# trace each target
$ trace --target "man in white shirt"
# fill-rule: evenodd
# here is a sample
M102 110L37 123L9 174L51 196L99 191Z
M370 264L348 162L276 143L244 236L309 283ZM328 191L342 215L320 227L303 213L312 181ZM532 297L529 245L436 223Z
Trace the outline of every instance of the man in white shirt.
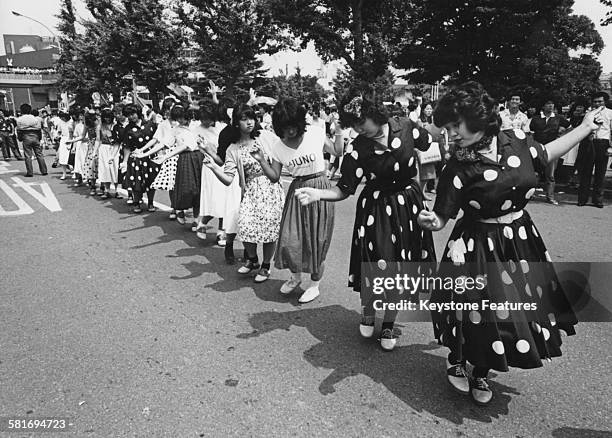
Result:
M605 107L599 115L603 122L599 128L593 134L593 147L588 149L585 154L580 172L580 183L578 197L578 206L583 206L587 203L591 186L591 181L594 169L594 175L592 183L592 201L593 205L599 208L603 208L603 192L606 169L608 161L608 150L611 146L612 116L612 110L606 107L610 98L608 94L604 92L597 92L592 97L592 108L596 109L600 107Z
M33 177L33 167L32 163L35 158L37 161L41 175L47 175L47 168L40 143L42 132L41 119L32 115L32 107L28 104L22 104L20 108L21 115L17 120L17 131L18 139L22 141L25 159L26 171L26 177Z
M529 132L529 119L525 113L521 112L519 108L521 103L521 96L515 93L513 93L508 103L508 108L500 112L500 117L502 121L501 130L516 129L520 129L525 132Z

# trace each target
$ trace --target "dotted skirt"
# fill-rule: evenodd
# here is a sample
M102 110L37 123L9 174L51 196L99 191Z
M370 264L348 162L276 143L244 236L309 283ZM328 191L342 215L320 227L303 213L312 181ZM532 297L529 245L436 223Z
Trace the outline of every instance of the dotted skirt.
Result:
M136 158L132 155L128 158L127 169L124 178L123 187L139 193L143 193L151 189L151 187L159 171L159 165L151 160L150 158Z
M178 159L178 155L175 155L162 163L161 168L153 183L151 187L157 190L164 190L169 191L174 189Z
M463 275L474 278L485 276L485 288L468 290L462 292L433 290L431 303L458 302L480 304L480 310L451 310L432 313L435 335L438 341L456 353L458 358L469 361L472 365L506 372L509 366L526 369L542 367L542 359L561 356L561 328L569 335L575 334L576 317L566 296L559 283L549 255L539 233L528 214L525 210L523 216L510 224L486 224L465 217L458 220L452 232L441 262L449 262L451 248L464 254L466 264L458 266L447 263L441 265L439 275L456 278ZM494 303L512 302L533 303L537 305L537 311L524 310L482 309L481 302L486 299Z
M322 175L312 175L312 178L297 178L291 183L286 196L283 210L279 236L275 253L275 268L280 269L289 269L293 272L302 272L318 275L322 274L322 265L326 257L331 242L334 225L334 203L321 201L303 207L295 196L295 190L304 187L310 187L320 189L329 189L331 185L327 177Z
M387 188L379 187L372 182L367 183L361 193L357 202L350 259L349 278L348 285L358 292L362 292L361 263L422 261L427 262L434 262L436 258L432 233L421 229L416 220L420 211L424 209L421 190L419 184L415 181L411 180L403 184L397 184Z

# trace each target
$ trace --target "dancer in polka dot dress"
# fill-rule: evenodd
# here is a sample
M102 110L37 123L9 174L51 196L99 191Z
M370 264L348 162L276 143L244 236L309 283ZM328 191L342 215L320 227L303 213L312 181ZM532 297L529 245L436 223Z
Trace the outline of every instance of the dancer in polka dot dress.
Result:
M542 171L548 163L562 155L598 126L594 123L595 113L588 114L580 127L543 147L520 129L499 132L499 120L493 109L494 102L478 83L467 83L442 98L434 113L434 121L448 130L455 152L443 170L440 178L438 194L433 212L421 211L418 222L424 229L435 231L442 229L450 218L455 218L461 209L465 215L457 220L442 258L442 263L439 276L457 278L464 276L482 280L484 288L465 291L458 289L454 291L433 290L431 303L482 303L483 299L495 303L535 303L538 311L498 309L432 312L435 334L439 341L451 349L447 364L448 380L458 392L471 395L476 404L487 404L493 397L486 379L489 369L507 371L508 367L533 368L542 366L541 359L561 356L560 328L570 335L575 333L576 318L566 297L559 285L550 258L539 232L524 208L534 194L537 183L535 171ZM472 380L468 378L465 368L466 360L474 366Z
M131 153L146 144L153 136L157 126L153 123L144 123L141 119L141 113L135 105L129 104L124 109L124 114L128 119L129 122L126 128L124 140L124 160L122 164L122 170L125 174L123 186L133 193L134 205L133 213L141 213L142 210L140 205L145 192L147 192L148 204L148 211L152 212L156 210L153 204L155 191L151 187L159 171L159 165L149 158L139 158Z
M369 294L362 288L361 263L368 262L435 261L434 245L431 233L419 228L416 221L418 212L423 209L423 197L419 185L414 179L417 175L415 147L425 152L432 141L427 131L406 118L390 119L384 106L356 97L342 107L341 122L343 126L352 126L359 135L346 150L341 168L342 176L335 188L324 190L312 188L301 188L296 190L296 195L304 205L320 200L339 201L355 193L364 176L366 182L357 202L350 260L349 286L360 293L363 314L360 329L362 336L369 338L373 336L375 311L373 300L381 297ZM397 333L394 329L394 323L397 313L387 310L382 327L381 345L384 350L392 350L396 343ZM393 301L392 297L387 296L387 300Z

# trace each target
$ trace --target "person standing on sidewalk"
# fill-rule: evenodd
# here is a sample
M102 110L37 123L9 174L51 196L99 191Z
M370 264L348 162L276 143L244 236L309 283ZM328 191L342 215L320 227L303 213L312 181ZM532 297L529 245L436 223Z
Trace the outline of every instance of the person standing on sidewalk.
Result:
M12 149L13 154L17 160L24 160L20 152L17 144L14 137L14 130L15 128L13 123L5 114L1 109L0 112L0 144L4 160L10 159Z
M555 114L554 110L555 106L553 100L548 100L544 103L540 115L535 115L530 124L530 129L533 133L533 138L541 144L547 144L553 141L559 137L560 127L567 128L570 126L570 122L562 116ZM558 205L558 201L554 197L555 179L554 175L558 159L549 162L545 170L545 178L546 182L545 187L547 202L554 205Z
M593 134L592 145L586 149L582 160L580 172L580 181L578 197L578 206L582 206L586 205L588 198L592 180L592 202L595 207L603 208L603 192L606 169L608 158L608 149L612 146L611 141L612 119L612 110L606 107L609 101L609 95L604 92L598 92L593 95L592 100L592 109L603 107L600 116L603 122Z
M42 129L40 119L32 115L32 107L28 104L22 104L20 107L21 116L17 119L17 131L18 139L23 142L23 148L25 157L26 173L26 177L33 177L33 169L32 162L35 156L38 163L39 169L42 175L47 175L47 167L42 152L40 142L42 135Z

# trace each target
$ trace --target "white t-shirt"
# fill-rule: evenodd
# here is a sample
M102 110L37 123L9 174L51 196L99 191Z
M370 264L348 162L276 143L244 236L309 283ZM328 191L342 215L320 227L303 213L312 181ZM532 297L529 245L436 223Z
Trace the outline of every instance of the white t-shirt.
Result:
M179 147L184 146L190 151L196 151L199 149L197 143L197 137L195 133L185 126L178 126L172 129L173 136L167 146L171 148L175 146Z
M611 140L612 120L612 109L605 108L600 112L600 117L603 122L600 126L594 133L594 138L596 139Z
M267 135L261 134L262 141L274 140L270 147L272 158L281 163L294 177L303 176L314 174L325 170L325 163L323 155L323 150L326 137L325 130L316 126L311 125L306 128L302 142L296 150L288 147L275 135L273 140Z

